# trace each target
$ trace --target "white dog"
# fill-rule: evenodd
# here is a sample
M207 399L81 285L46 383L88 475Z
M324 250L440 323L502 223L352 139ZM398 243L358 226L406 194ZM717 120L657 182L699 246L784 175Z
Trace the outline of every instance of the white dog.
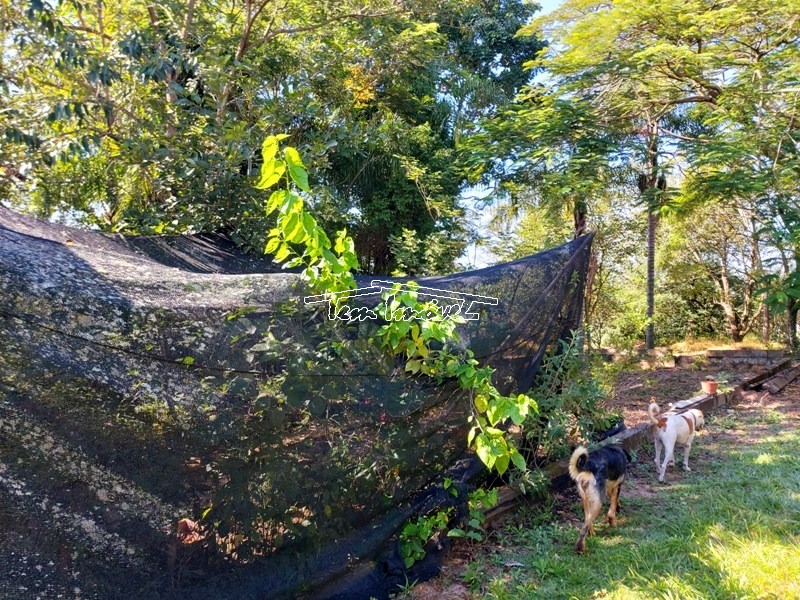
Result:
M659 471L658 481L663 482L667 466L674 463L674 448L676 443L684 445L684 470L691 471L688 464L689 453L697 430L704 425L703 413L697 409L691 409L682 414L660 417L661 412L657 404L653 401L648 408L648 415L654 431L655 463ZM662 445L666 451L663 463L660 461Z

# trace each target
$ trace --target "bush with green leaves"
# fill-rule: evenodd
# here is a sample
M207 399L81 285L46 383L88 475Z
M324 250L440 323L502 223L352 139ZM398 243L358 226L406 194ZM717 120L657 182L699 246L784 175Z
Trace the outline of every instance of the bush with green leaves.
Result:
M430 515L419 516L415 520L406 522L399 534L400 552L407 569L415 563L426 555L425 545L438 533L443 532L447 527L452 509L437 511Z
M465 538L480 542L484 539L486 516L486 511L497 505L498 499L498 492L497 488L490 489L479 488L469 493L468 502L468 515L464 527L454 527L448 531L448 537L459 538Z
M484 540L486 516L485 512L498 504L498 489L477 488L467 495L467 513L460 522L453 518L454 508L452 507L421 516L412 521L408 521L401 530L398 537L400 552L407 569L417 561L423 559L426 553L425 546L434 536L447 531L447 536L453 538L463 538L479 542ZM443 488L456 498L460 495L450 478L444 478Z
M538 414L529 416L523 424L524 446L529 463L537 464L566 456L578 440L587 440L596 432L606 431L620 419L620 415L605 409L604 402L608 392L604 385L593 375L588 360L583 351L583 337L579 331L573 331L571 339L558 341L557 347L543 361L536 385L528 392L540 406Z

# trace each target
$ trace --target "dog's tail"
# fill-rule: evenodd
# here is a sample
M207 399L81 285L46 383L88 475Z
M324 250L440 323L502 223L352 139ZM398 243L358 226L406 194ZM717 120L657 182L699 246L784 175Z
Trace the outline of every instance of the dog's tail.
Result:
M569 475L573 480L577 481L580 473L584 469L589 453L586 447L580 446L572 453L569 464Z
M658 424L658 417L661 413L659 406L655 402L651 402L648 408L648 414L649 420L651 424Z

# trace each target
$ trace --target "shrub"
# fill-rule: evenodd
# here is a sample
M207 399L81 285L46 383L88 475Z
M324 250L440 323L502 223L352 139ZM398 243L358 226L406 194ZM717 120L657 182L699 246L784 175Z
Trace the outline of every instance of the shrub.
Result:
M523 423L524 444L529 464L537 464L565 456L578 439L589 439L593 433L605 431L621 419L618 413L608 411L603 403L608 393L606 387L593 375L587 358L583 352L583 336L578 332L573 332L569 340L559 340L556 348L543 360L536 386L528 393L539 405L539 413L531 416Z

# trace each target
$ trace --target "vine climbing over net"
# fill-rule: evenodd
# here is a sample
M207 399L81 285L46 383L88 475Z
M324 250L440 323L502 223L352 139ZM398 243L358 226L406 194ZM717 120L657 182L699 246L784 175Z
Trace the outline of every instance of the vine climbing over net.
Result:
M472 408L467 444L488 468L502 474L512 465L526 472L526 461L502 426L509 421L521 426L528 415L537 411L537 403L527 394L503 395L492 382L493 368L479 363L471 349L454 350L460 346L457 327L464 319L456 314L443 315L439 304L419 299L418 284L406 282L385 290L376 312L383 314L404 308L411 309L412 319L388 320L374 335L374 341L388 354L405 359L405 371L411 376L423 375L438 381L452 379L468 392ZM274 255L274 260L288 268L300 268L311 290L318 294L330 294L334 302L344 302L347 296L336 293L354 289L356 285L353 271L359 266L352 239L345 230L338 231L333 242L306 207L300 192L311 193L307 172L297 149L287 146L281 151L280 144L287 136L282 134L266 138L262 146L263 162L256 187L263 189L277 188L271 193L266 206L267 214L278 213L276 227L269 232L265 252Z

